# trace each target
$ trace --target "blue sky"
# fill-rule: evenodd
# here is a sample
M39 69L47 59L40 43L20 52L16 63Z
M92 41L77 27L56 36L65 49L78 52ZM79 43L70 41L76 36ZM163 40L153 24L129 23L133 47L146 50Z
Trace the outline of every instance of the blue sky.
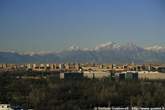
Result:
M83 48L90 48L94 47L99 44L108 42L113 41L121 43L133 42L141 46L148 46L157 44L165 46L165 4L164 0L0 0L0 50L32 51L51 51L62 50L67 48L73 45L77 45Z

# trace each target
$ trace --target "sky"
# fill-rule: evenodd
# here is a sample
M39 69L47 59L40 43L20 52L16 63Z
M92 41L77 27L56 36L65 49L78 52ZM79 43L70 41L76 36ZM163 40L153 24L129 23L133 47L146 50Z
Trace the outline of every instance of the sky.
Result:
M160 45L165 46L165 0L0 0L0 50L12 50L24 52L35 51L53 51L62 50L67 48L73 45L77 45L83 48L93 48L97 45L111 41L118 42L122 44L126 43L131 42L144 47L154 45Z

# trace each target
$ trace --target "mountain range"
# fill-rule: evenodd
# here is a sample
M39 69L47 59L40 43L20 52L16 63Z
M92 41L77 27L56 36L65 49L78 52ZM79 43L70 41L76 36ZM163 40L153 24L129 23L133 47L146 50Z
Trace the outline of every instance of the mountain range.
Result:
M114 63L118 64L129 63L135 62L133 63L165 63L165 47L162 47L157 45L150 47L144 48L136 45L132 43L129 43L122 45L119 44L114 42L107 42L109 43L102 44L91 49L85 48L86 49L82 49L77 46L73 46L66 50L58 52L38 52L25 53L5 51L1 51L0 54L0 63Z

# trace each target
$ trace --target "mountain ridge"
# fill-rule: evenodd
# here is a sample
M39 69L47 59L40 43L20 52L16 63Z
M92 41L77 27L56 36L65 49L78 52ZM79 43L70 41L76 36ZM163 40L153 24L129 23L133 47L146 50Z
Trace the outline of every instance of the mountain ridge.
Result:
M34 53L36 52L28 53L23 53L17 52L11 51L13 52L7 51L0 51L0 63L68 63L72 62L77 63L92 63L90 62L97 63L129 63L133 62L138 63L165 63L165 47L158 46L154 46L145 48L138 46L137 45L132 43L128 43L123 45L121 45L115 42L107 42L109 43L102 44L91 49L88 48L82 49L81 48L77 46L73 46L70 48L69 49L57 52L43 52Z

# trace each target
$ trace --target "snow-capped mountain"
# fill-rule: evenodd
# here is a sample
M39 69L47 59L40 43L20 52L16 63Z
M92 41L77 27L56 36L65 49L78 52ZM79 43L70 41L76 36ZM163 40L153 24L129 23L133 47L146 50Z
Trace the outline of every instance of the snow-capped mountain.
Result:
M121 47L120 44L113 42L110 42L96 46L94 50L98 51L96 50L102 50L115 49L119 49Z
M160 51L164 51L165 53L165 47L159 46L160 45L155 45L150 47L144 48L147 50L159 52Z
M80 50L80 47L78 46L74 46L76 45L69 47L69 49L67 50L74 51Z
M132 43L121 45L115 42L110 42L103 44L99 45L94 48L91 49L87 48L81 48L77 46L73 46L66 50L58 52L39 52L19 53L11 51L3 52L5 51L0 52L0 63L63 63L67 62L85 63L89 62L104 63L129 63L133 62L138 63L155 63L153 62L160 63L165 63L165 47L157 46L150 47L144 48L136 45Z

